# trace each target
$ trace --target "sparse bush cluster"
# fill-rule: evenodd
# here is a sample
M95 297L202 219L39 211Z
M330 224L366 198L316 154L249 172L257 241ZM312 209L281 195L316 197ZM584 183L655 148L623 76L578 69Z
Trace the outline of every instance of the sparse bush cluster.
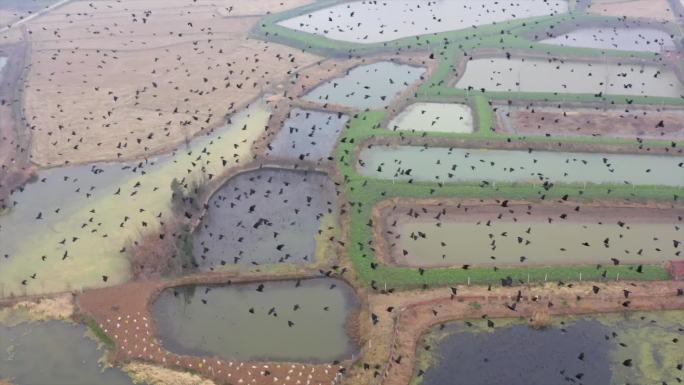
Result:
M171 184L172 194L171 202L174 218L161 224L158 229L141 235L137 241L131 241L127 248L131 262L132 274L135 280L158 276L179 275L193 270L197 267L193 254L192 222L202 211L201 197L205 189L203 180L198 180L185 185L175 177Z

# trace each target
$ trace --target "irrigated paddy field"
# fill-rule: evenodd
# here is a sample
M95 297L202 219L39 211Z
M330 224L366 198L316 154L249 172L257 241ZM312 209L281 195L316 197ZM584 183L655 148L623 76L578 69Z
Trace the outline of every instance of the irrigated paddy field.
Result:
M684 92L684 88L673 71L667 67L650 64L606 63L598 62L592 63L568 60L525 58L479 58L468 61L465 71L454 86L461 89L471 89L477 92L483 89L487 91L518 92L531 92L606 95L646 96L679 98Z
M492 3L486 0L458 0L434 2L419 0L404 0L397 3L358 1L332 6L280 22L279 25L341 41L364 43L372 43L385 42L411 36L430 34L467 28L474 26L496 23L514 19L553 15L557 15L568 11L567 0L520 0L501 8L487 9Z
M301 160L319 162L327 161L332 154L332 151L345 127L350 117L340 113L333 113L295 108L290 111L287 119L274 139L269 144L265 155L270 159Z
M364 176L388 180L454 183L459 182L486 183L503 182L541 185L546 182L557 183L624 184L635 185L656 185L680 187L684 185L683 156L585 153L575 153L548 151L534 151L432 147L406 146L385 146L377 145L370 148L364 148L359 155L358 171Z
M411 85L419 80L425 72L424 68L416 67L384 61L378 63L360 66L352 69L342 78L327 81L304 96L303 99L325 105L331 104L360 109L376 109L388 106L394 99L398 95Z
M474 128L473 115L471 109L468 105L461 104L437 103L416 103L410 105L388 123L388 128L392 130L426 132L468 133L473 132Z
M499 266L601 265L649 263L654 264L666 262L679 252L678 242L684 240L683 209L655 208L633 205L600 206L567 201L560 203L507 203L504 207L498 202L448 201L443 205L398 205L385 209L381 218L382 234L391 249L392 263L409 266Z
M649 28L642 28L634 27L630 28L608 27L603 27L599 28L581 28L556 37L545 39L540 41L541 43L572 47L578 47L602 49L613 49L630 51L653 52L661 52L674 49L675 44L670 34L660 30Z

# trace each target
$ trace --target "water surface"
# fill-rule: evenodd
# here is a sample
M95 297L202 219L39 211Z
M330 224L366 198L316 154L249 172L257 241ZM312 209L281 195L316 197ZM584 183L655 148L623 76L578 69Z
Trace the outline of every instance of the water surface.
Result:
M125 373L117 369L104 369L98 361L105 353L97 348L97 342L85 336L87 328L58 321L47 322L24 323L11 327L0 325L0 378L8 380L17 385L131 385L132 381Z
M684 157L670 156L584 153L475 149L433 147L427 148L414 146L382 147L376 146L369 149L365 147L361 152L359 158L363 165L356 167L363 176L393 180L409 180L433 182L479 182L483 181L496 182L519 182L540 184L545 182L564 183L600 183L646 185L684 186L684 169L682 165Z
M659 30L651 28L617 28L604 27L600 28L581 28L556 37L542 40L539 42L544 43L564 46L581 47L603 49L612 49L649 52L660 52L666 50L670 50L675 48L674 42L669 33Z
M339 136L350 118L346 115L342 114L294 108L289 114L281 129L269 145L266 153L267 157L279 159L288 159L314 161L326 161L330 156Z
M216 177L251 159L251 144L263 131L269 116L266 105L259 102L231 117L233 121L217 129L210 134L197 137L188 145L168 155L133 162L98 164L47 169L38 172L37 180L12 194L10 198L11 206L9 212L0 215L0 257L0 296L54 292L121 283L127 280L129 273L129 264L125 246L142 233L154 230L171 215L171 183L175 179L188 183ZM107 283L103 281L102 275L108 276Z
M428 209L427 213L422 212L409 215L409 210L405 208L399 209L387 218L387 223L396 223L387 235L395 261L411 266L459 266L464 265L523 266L585 264L613 265L612 257L623 263L660 263L670 260L680 249L674 246L674 241L684 242L684 224L681 219L684 211L663 209L597 208L579 204L580 210L574 211L578 204L559 205L554 208L532 204L504 208L492 205L487 207L467 206Z
M438 1L420 0L398 0L390 2L380 1L358 1L336 5L282 21L279 25L293 29L327 37L336 40L361 43L370 43L385 42L409 36L428 34L468 28L510 20L540 16L556 15L568 11L568 3L563 0L519 0L512 2L499 2L491 0L442 0Z
M684 94L684 89L673 71L668 68L653 65L590 63L554 60L530 59L481 58L468 61L465 72L456 84L457 88L467 89L471 87L478 92L483 88L488 91L527 92L572 93L603 95L628 95L674 97L678 98Z
M423 68L384 61L368 65L364 65L353 68L343 77L327 81L304 96L304 100L325 104L333 104L360 109L374 109L385 107L391 103L396 96L422 77L426 70Z
M543 385L572 383L590 385L599 385L676 383L681 374L681 369L676 368L684 357L681 338L683 331L684 311L669 312L633 313L557 318L553 318L551 328L536 330L515 320L494 320L495 328L488 328L484 319L470 321L471 327L464 322L449 323L442 331L436 327L418 347L420 353L428 344L435 353L431 367L424 367L425 372L423 376L415 378L413 384L434 385L453 385L457 383L472 385ZM626 360L630 360L630 366L624 364Z
M210 286L182 287L165 290L153 306L154 318L164 345L171 351L184 354L215 355L231 359L312 362L330 362L351 357L357 348L346 333L345 326L348 315L359 305L352 288L341 280L322 278L298 281L284 281L264 282L262 292L257 291L260 284L236 284L228 286Z
M223 266L237 264L310 263L316 261L317 247L326 241L319 236L319 229L323 235L331 227L336 227L337 210L335 186L325 173L265 168L240 174L230 179L210 198L208 214L203 220L194 237L194 258L203 270L209 270Z
M388 128L392 130L424 131L435 132L466 133L470 133L474 131L473 122L473 118L471 109L468 105L452 103L416 103L409 106L388 123Z

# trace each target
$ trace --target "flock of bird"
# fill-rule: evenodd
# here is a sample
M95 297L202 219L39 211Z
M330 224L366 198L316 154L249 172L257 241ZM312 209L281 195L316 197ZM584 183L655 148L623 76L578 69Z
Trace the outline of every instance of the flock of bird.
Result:
M14 238L13 245L0 245L0 270L18 257L22 236L39 243L42 236L28 237L32 227L49 222L47 233L58 235L49 255L34 255L42 261L58 259L57 270L34 266L4 284L36 287L38 280L61 274L58 267L75 259L69 249L93 234L104 244L116 235L102 230L109 199L127 199L133 207L142 195L151 200L166 197L168 186L159 184L154 171L163 164L179 163L181 155L190 160L177 177L186 190L192 189L191 173L203 173L218 162L210 162L212 153L221 152L222 167L236 166L245 148L258 144L257 139L238 141L228 148L214 148L212 143L190 150L194 135L213 132L225 115L235 114L254 98L305 73L306 66L319 67L323 58L312 53L248 38L247 31L255 26L261 14L239 13L240 3L231 1L175 0L168 7L151 1L112 0L99 2L77 1L26 22L26 43L31 54L25 81L23 115L14 117L31 138L30 146L1 125L2 140L17 154L31 154L26 161L57 168L38 171L32 185L15 187L9 196L0 196L0 239ZM321 238L347 210L336 202L343 189L322 173L263 168L234 176L202 207L208 212L201 219L186 211L186 218L200 221L192 251L198 267L205 271L236 264L258 265L278 263L314 262L317 242L329 241L346 246L338 237ZM400 3L368 1L343 4L285 21L282 25L342 40L366 43L468 27L532 16L551 15L568 11L566 1L521 0L516 2L396 0ZM349 118L335 105L362 111L371 106L388 111L398 95L421 78L425 69L393 64L394 68L370 64L319 86L310 93L309 100L329 111L295 109L297 100L287 99L292 110L281 132L265 147L269 156L333 163L333 145L343 135ZM119 229L135 227L141 232L171 220L167 213L157 207L134 207L140 216L120 214ZM498 77L509 83L519 53L502 48L503 71L486 74L487 82L499 87ZM515 213L507 200L498 200L502 212L476 224L488 228L504 217L535 216L534 204ZM676 141L669 141L666 150L674 161L669 178L684 186L684 156ZM672 224L677 236L662 241L673 247L657 251L673 259L682 257L682 214ZM498 248L499 239L510 236L523 246L530 246L535 229L531 224L523 234L487 233L491 250ZM558 185L548 176L538 172L538 199L544 202ZM566 212L533 225L550 227L585 209L579 202ZM469 171L500 167L511 173L520 166L479 160ZM462 55L465 63L476 59L475 53L447 40L439 44ZM31 219L12 232L11 212L21 210L31 213ZM84 268L96 274L99 286L110 284L110 273L99 271L98 260ZM448 164L454 172L463 161L449 156L432 160L434 169ZM632 217L610 218L619 228L618 238L627 237ZM592 79L599 90L607 86L605 77L597 77L589 64L580 75ZM632 88L630 76L642 76L642 70L615 73L626 89ZM394 159L398 172L412 183L414 170L402 166L403 159ZM608 155L595 164L583 164L613 172L613 159ZM19 155L1 165L5 177L22 162ZM627 142L646 154L651 150L642 138L636 136ZM615 251L610 264L621 265L620 253L641 255L644 249ZM320 273L326 277L344 275L347 270L336 265ZM564 59L545 57L544 61L568 72ZM465 91L483 94L492 90L477 84L463 87ZM414 221L431 209L416 207L407 213ZM634 165L633 173L657 174L663 171ZM582 199L583 189L577 188L577 196L563 195L559 203ZM414 232L404 242L429 238L428 232ZM268 161L250 153L246 160L257 166ZM353 245L371 256L375 243ZM443 180L428 188L432 196L447 185ZM348 205L358 210L363 203L350 194ZM507 288L518 283L508 276L499 283ZM399 138L404 143L422 139L400 133ZM121 259L131 244L116 244ZM615 107L629 113L634 100L628 97L625 106ZM454 11L464 11L463 19L447 20ZM432 216L439 227L446 208ZM264 312L268 317L279 317L277 306ZM630 291L625 289L623 307L630 307ZM663 119L645 131L665 129ZM607 237L600 245L608 250L615 241ZM455 76L462 72L454 62L448 69ZM378 325L381 315L371 313L371 324ZM480 181L483 189L495 188L490 181ZM522 137L506 140L510 145L527 140ZM113 194L104 194L98 182L113 190ZM666 203L680 206L678 194ZM526 151L536 165L536 149ZM514 313L520 296L507 307ZM664 65L663 54L650 64ZM649 74L655 79L664 76L659 70ZM373 281L370 287L381 292L380 283ZM368 260L371 271L383 268ZM474 34L471 39L480 42L487 37ZM604 92L598 91L595 100L603 102ZM259 134L268 134L269 127L259 127ZM415 271L422 276L427 268L418 266ZM266 295L264 283L254 289ZM259 310L251 306L247 312L256 316ZM295 321L287 320L288 329L297 327ZM282 3L273 1L273 7L288 8ZM21 104L19 98L1 103ZM422 144L425 151L439 146ZM623 366L635 365L630 358ZM104 160L122 163L93 163ZM641 274L643 265L633 267ZM555 170L565 176L569 170ZM579 245L591 247L586 240Z

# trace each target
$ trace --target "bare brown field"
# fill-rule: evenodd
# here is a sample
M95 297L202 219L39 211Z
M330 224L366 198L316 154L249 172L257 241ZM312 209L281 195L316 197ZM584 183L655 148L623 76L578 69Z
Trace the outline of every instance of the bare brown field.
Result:
M26 83L25 112L32 135L32 161L45 166L105 160L133 159L168 150L197 134L220 124L225 115L239 108L263 92L274 90L298 70L317 61L318 57L285 46L249 39L248 34L261 15L305 4L305 0L245 2L231 1L155 0L141 0L132 2L102 1L97 2L79 1L68 4L29 22L32 49L31 70Z
M667 0L593 0L588 7L587 11L592 14L608 16L635 18L647 18L662 21L675 21L675 16Z
M521 134L546 135L611 137L661 139L666 140L681 140L684 136L684 110L667 108L640 108L632 105L627 109L611 108L607 109L582 107L583 108L548 106L529 106L517 107L497 106L497 129L502 131Z

